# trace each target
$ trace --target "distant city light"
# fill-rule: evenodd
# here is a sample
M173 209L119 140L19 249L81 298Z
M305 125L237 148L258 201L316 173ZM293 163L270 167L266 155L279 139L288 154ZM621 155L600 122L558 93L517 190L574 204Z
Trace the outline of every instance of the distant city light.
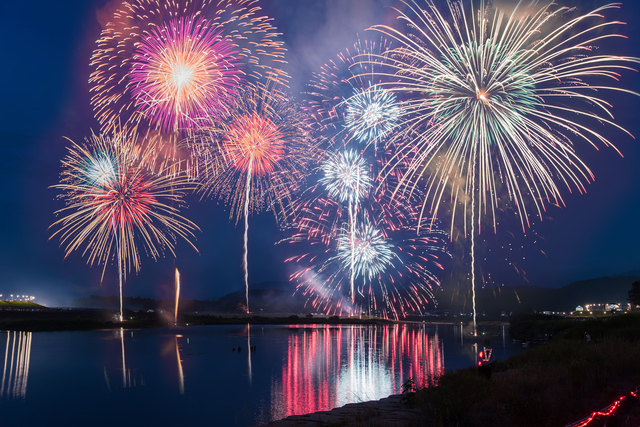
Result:
M9 294L9 297L4 298L4 294L0 294L0 300L3 301L18 301L29 302L35 300L36 297L32 295L17 295Z

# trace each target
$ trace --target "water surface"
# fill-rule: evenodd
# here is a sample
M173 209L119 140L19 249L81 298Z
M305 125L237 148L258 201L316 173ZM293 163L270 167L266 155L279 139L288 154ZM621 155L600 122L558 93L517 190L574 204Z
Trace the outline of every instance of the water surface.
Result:
M331 409L348 403L378 399L401 391L403 382L410 377L418 384L426 384L443 371L465 367L475 363L476 350L468 329L455 325L398 324L385 326L335 325L288 326L209 326L174 329L111 330L60 332L0 332L0 349L5 349L0 396L0 408L4 425L18 424L27 417L33 425L88 425L95 426L173 424L188 422L203 422L209 425L249 426L292 415ZM522 350L506 336L505 326L483 331L490 338L497 358L505 358Z

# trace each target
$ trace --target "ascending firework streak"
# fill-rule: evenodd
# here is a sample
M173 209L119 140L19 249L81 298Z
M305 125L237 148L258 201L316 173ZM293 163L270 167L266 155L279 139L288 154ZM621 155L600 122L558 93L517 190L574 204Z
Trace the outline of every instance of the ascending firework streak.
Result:
M426 189L423 206L434 218L445 192L449 187L454 208L461 199L465 226L471 224L472 254L476 223L480 234L481 217L489 210L495 232L501 186L509 194L504 199L514 204L524 229L530 225L525 201L531 201L540 220L547 203L564 204L556 181L582 193L594 176L574 151L572 139L582 140L594 146L598 142L614 147L608 139L585 123L604 123L626 132L614 122L604 95L608 91L634 93L615 86L590 85L585 79L607 77L617 81L622 70L631 70L625 63L639 63L638 58L608 55L595 50L593 44L606 39L624 37L609 30L621 22L604 20L601 12L620 7L613 3L565 20L572 9L549 2L543 5L522 2L505 12L497 3L469 1L466 7L461 0L448 2L449 12L443 14L431 0L422 8L415 2L406 0L407 13L398 11L400 20L406 23L406 33L383 24L372 28L397 40L401 45L386 56L398 82L381 85L403 100L398 124L404 130L396 135L397 144L405 143L389 164L389 169L409 155L413 156L407 172L401 180L398 192L413 192L423 181ZM467 221L467 206L471 204L471 218ZM474 333L477 313L474 300ZM475 279L472 273L472 288L475 294Z
M248 243L249 213L267 208L272 210L278 221L284 221L294 192L304 181L308 161L313 152L304 118L298 105L273 88L259 87L248 87L238 98L228 116L204 125L199 135L188 142L201 168L198 172L203 197L220 197L231 205L230 218L244 218L244 247L243 262L247 312L249 312L248 297Z
M248 79L268 78L280 81L286 80L287 76L280 68L284 55L284 48L268 17L255 15L259 10L255 0L179 0L161 3L154 0L135 0L123 3L103 30L90 60L94 69L89 80L93 94L91 101L103 131L112 131L121 123L144 123L151 128L173 133L195 128L194 120L205 114L223 114L237 95L237 88L245 84Z
M354 281L355 277L355 240L356 228L354 213L354 209L357 209L358 202L368 194L372 183L369 173L367 169L367 165L363 158L355 151L345 151L331 156L324 162L322 169L324 173L323 177L319 179L319 184L324 185L329 195L341 203L347 203L348 207L350 230L348 237L350 249L350 255L349 259L351 273L350 278L350 288L352 305L355 301Z
M132 267L138 272L140 268L139 245L156 260L166 248L175 257L174 248L177 237L182 237L195 249L190 241L197 226L179 214L178 209L169 204L182 202L182 190L192 189L193 185L184 175L165 175L166 169L157 166L159 162L154 151L153 138L141 144L136 133L123 129L110 136L93 134L83 146L73 142L68 154L62 161L61 183L51 187L62 190L61 198L67 202L67 206L55 213L65 215L51 226L60 228L51 237L60 235L61 245L66 245L65 258L74 250L84 247L82 254L87 255L89 264L104 264L102 276L115 248L118 265L120 288L120 321L123 317L122 296L123 278Z
M178 310L180 293L180 274L177 268L175 270L175 289L176 293L175 300L175 308L174 325L177 325Z

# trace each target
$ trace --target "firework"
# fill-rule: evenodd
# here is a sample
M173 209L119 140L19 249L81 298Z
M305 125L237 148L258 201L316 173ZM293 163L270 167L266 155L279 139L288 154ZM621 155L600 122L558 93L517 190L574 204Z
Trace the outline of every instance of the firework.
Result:
M346 151L334 155L324 162L322 167L324 175L319 181L319 185L324 185L330 196L342 203L348 203L350 230L349 235L349 239L351 247L349 262L351 266L350 286L351 290L352 302L355 300L355 290L354 286L355 272L355 236L356 232L355 227L354 210L361 199L366 196L371 186L371 179L368 172L366 163L362 157L354 151Z
M525 8L520 2L510 15L482 0L464 5L462 1L448 2L448 12L442 13L433 1L427 1L423 8L413 1L404 1L408 13L399 12L399 19L407 24L405 32L383 25L372 27L401 43L387 57L398 81L382 86L402 99L402 112L397 122L404 131L394 136L405 145L396 154L389 168L409 153L414 157L399 186L408 192L418 187L425 188L424 210L435 217L444 194L449 192L453 206L462 206L465 229L471 226L472 288L475 296L474 236L484 214L492 218L494 231L502 186L508 194L506 199L514 205L523 228L529 226L529 213L525 202L532 202L536 215L541 219L547 203L564 204L556 182L582 193L594 176L574 150L572 141L583 141L594 146L599 142L614 147L607 138L588 123L606 124L621 129L613 120L604 94L612 92L630 92L620 87L599 85L603 77L617 81L621 71L630 69L627 64L639 62L637 58L608 55L594 49L594 44L608 38L623 37L610 30L617 22L604 20L600 13L619 6L611 3L584 15L564 19L573 10L550 3ZM598 85L588 83L596 76Z
M193 187L184 176L167 175L165 170L157 168L158 161L154 153L154 140L141 144L136 134L124 129L111 136L93 134L83 146L73 142L68 154L62 161L61 183L51 187L62 190L61 198L67 202L67 206L56 213L64 216L51 226L59 228L51 237L58 235L65 248L65 257L75 250L82 249L82 254L87 256L89 264L104 264L103 273L115 250L120 278L121 309L120 314L122 319L122 275L133 269L140 271L140 247L155 260L167 250L175 257L174 248L177 237L190 241L197 226L179 214L179 210L171 204L181 204L182 194L179 190Z
M388 243L378 228L374 227L367 220L362 224L354 226L356 232L343 233L338 237L337 244L337 258L342 260L343 265L355 266L355 276L365 277L369 279L384 272L387 267L393 267L393 261L395 257L392 245Z
M308 189L299 200L296 214L291 221L291 236L282 241L295 244L303 253L286 260L299 266L290 279L298 284L297 289L309 298L309 302L317 309L333 314L367 312L398 319L411 312L424 313L425 306L437 304L432 290L439 285L439 280L433 272L442 269L442 258L450 256L446 250L447 234L423 220L422 227L418 227L418 201L400 196L391 198L391 187L396 182L394 174L389 174L386 181L373 185L372 165L367 163L360 154L348 151L331 155L318 169L317 184ZM346 176L359 176L358 185L344 186L334 185ZM327 173L339 169L352 170L350 174ZM376 162L384 162L387 156L377 155ZM342 163L350 164L351 168L337 168Z
M297 289L305 295L314 308L332 314L363 312L398 319L412 312L424 313L425 307L437 305L433 290L439 286L439 280L433 272L442 269L442 257L447 257L446 246L447 235L439 229L424 227L418 232L418 227L409 225L417 220L417 214L404 218L408 207L398 205L400 210L388 205L381 209L380 203L372 203L362 206L353 227L350 220L342 220L342 226L333 234L326 234L335 227L331 224L336 221L329 212L340 211L335 200L318 198L303 207L294 223L294 232L288 242L308 247L308 252L288 259L299 267L290 279L299 283ZM351 277L355 278L356 285L353 289Z
M377 148L378 143L393 134L400 109L396 95L377 85L385 81L386 60L383 55L389 48L389 44L384 40L375 41L364 39L357 42L352 49L339 54L337 60L325 64L319 73L314 74L311 86L309 108L313 115L320 138L334 145L348 144L352 140L359 143L370 144Z
M319 181L320 184L325 186L329 194L341 203L353 204L366 197L370 189L372 182L367 164L363 158L354 150L348 150L330 156L323 164L322 168L324 175Z
M225 110L237 87L247 79L267 78L282 81L286 80L286 75L280 68L284 54L284 49L276 31L270 24L268 17L255 15L259 10L255 0L182 0L161 4L153 0L136 0L123 3L103 30L90 60L94 69L89 80L93 94L91 102L103 131L112 131L120 123L143 122L151 128L171 132L182 131L181 127L194 128L193 120L206 112L220 114Z
M396 123L399 112L398 102L394 94L378 87L374 87L366 90L356 90L353 96L349 98L345 101L346 107L345 126L354 136L360 142L375 142L391 134Z
M230 206L230 219L244 217L244 277L248 311L248 239L249 213L272 209L277 221L284 221L294 193L304 182L309 157L314 153L305 122L305 117L296 103L285 97L274 87L254 86L243 91L227 116L220 120L212 122L211 126L202 128L201 133L189 142L200 167L198 172L203 196L224 199Z
M192 127L192 122L206 111L209 104L214 105L220 110L224 110L231 102L239 82L243 79L242 65L237 58L238 53L231 39L221 35L222 30L209 25L202 17L187 16L165 23L161 26L150 30L148 35L142 38L132 59L129 73L131 94L135 100L136 110L166 133Z

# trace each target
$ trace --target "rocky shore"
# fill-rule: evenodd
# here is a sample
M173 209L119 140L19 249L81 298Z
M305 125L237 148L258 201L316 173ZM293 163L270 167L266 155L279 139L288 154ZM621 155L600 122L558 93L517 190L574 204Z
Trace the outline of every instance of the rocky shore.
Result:
M408 427L417 426L424 413L419 409L410 407L402 402L403 395L397 394L379 400L348 404L329 411L321 411L309 414L290 416L281 420L271 422L261 427L304 427L327 426L351 426L374 427L380 426L399 427Z

